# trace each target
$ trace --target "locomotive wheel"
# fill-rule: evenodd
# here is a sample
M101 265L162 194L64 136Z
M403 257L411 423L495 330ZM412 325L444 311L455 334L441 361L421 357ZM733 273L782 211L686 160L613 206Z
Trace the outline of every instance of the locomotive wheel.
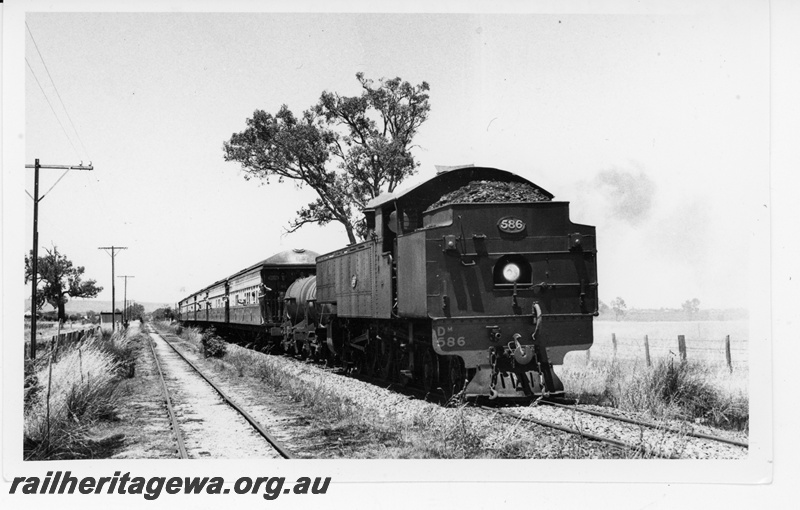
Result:
M427 348L424 352L422 362L422 382L423 388L427 393L433 390L438 386L439 374L439 366L436 354Z
M337 366L337 355L326 346L324 348L324 352L326 367L332 368Z
M378 348L378 341L372 340L367 343L365 349L366 376L375 377L378 375L378 357L376 351Z
M320 344L322 345L317 345L313 347L313 361L316 363L320 363L327 358L325 351L326 351L324 344Z
M307 355L306 351L305 346L301 341L295 340L294 343L294 347L295 357L302 360L306 359Z
M381 375L383 380L387 382L392 382L397 380L396 374L397 370L396 363L394 362L395 352L393 344L388 344L386 349L381 358Z
M462 361L459 356L448 356L448 368L446 378L445 392L448 397L451 397L457 394L463 389L466 376L466 372Z
M357 353L354 357L352 368L352 374L356 376L361 376L366 375L366 363L365 359L363 355L358 355Z

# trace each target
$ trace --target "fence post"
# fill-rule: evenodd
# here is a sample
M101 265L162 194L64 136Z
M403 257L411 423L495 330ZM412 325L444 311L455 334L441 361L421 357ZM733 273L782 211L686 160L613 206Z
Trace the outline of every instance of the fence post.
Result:
M730 343L730 335L726 335L725 342L725 352L727 365L729 369L730 372L732 372L731 348Z
M613 357L616 358L617 354L617 341L615 333L612 333L613 354Z
M649 368L651 365L651 361L649 345L649 340L648 335L644 335L644 340L645 353L646 363Z
M685 362L687 358L686 349L685 336L683 335L678 335L678 345L680 356L681 362Z

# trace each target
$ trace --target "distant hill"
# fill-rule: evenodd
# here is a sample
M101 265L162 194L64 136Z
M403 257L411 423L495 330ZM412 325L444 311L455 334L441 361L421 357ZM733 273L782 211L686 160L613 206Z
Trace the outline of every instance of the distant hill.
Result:
M71 299L66 305L65 310L67 314L84 314L89 311L100 312L111 312L111 301L75 299ZM150 313L157 309L175 305L168 303L161 303L134 301L144 307L145 313ZM117 309L122 310L124 302L121 298L115 301ZM25 300L25 311L29 314L30 304L30 298ZM51 306L46 304L43 308L44 312L54 310Z

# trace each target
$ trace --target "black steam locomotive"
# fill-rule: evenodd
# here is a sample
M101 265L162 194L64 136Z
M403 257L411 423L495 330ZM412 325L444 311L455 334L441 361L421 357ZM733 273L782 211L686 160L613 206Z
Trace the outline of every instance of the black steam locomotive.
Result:
M595 227L570 222L568 202L552 201L552 194L516 174L492 168L468 167L444 172L402 193L381 195L368 204L364 212L370 233L369 240L323 255L301 250L284 251L185 298L179 304L182 321L257 335L260 340L289 353L342 364L349 371L383 380L405 383L429 390L441 388L450 395L461 392L468 398L527 400L542 395L552 397L563 395L563 386L553 369L569 351L587 349L592 345L592 320L598 308Z

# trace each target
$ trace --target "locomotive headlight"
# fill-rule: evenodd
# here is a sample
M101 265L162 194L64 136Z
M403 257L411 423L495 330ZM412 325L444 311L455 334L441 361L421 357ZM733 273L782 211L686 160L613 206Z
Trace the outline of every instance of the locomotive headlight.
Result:
M521 275L521 271L518 265L514 263L509 263L505 265L502 271L503 276L508 282L513 283L517 281Z

